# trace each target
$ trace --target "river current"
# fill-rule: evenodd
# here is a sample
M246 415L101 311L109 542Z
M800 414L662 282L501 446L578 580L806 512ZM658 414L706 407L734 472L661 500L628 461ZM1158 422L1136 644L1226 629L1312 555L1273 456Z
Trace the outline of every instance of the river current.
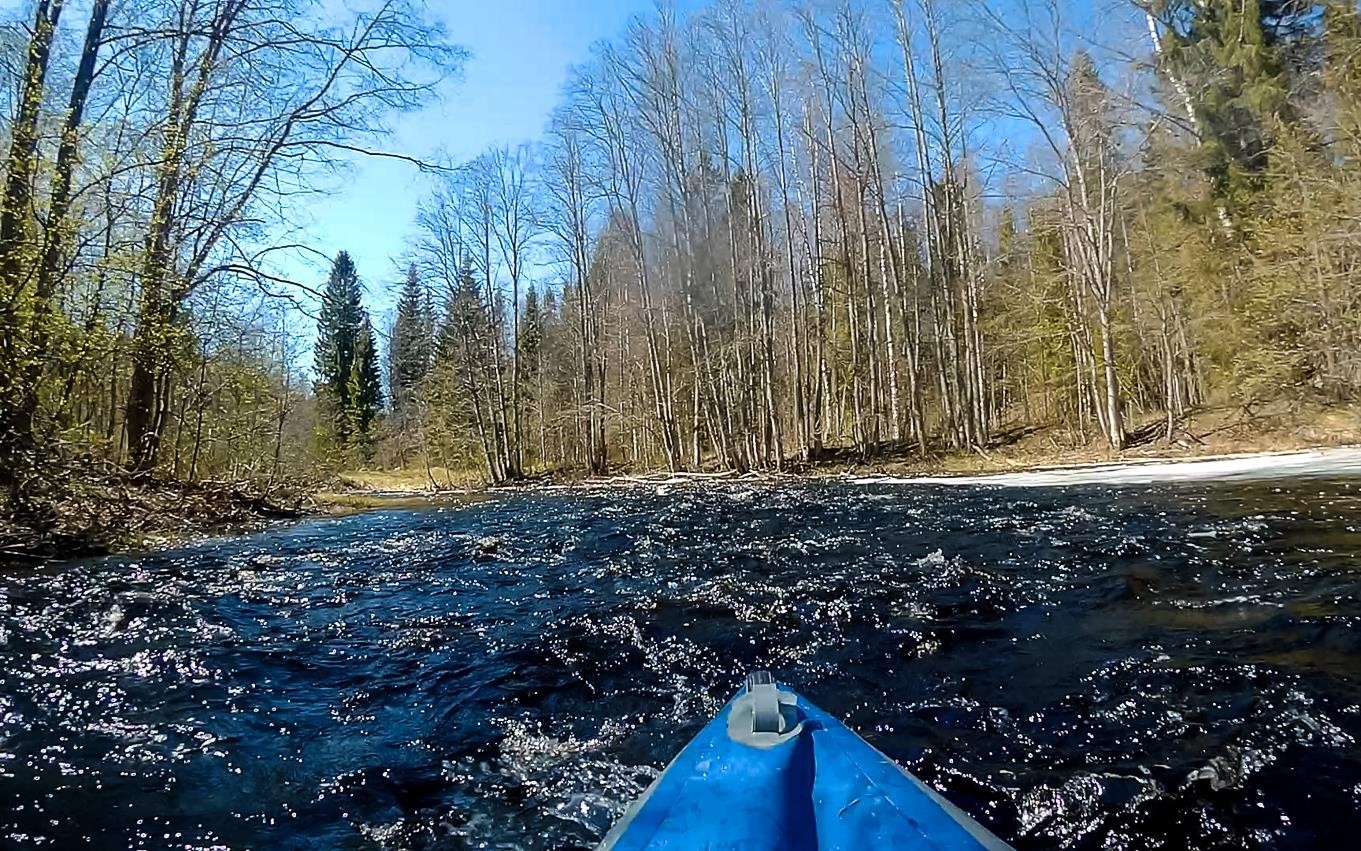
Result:
M385 511L314 521L150 555L0 572L0 848L350 849L589 848L753 669L769 669L1019 848L1354 848L1361 819L1361 485L1344 482L1292 482L1027 489L814 483L773 487L705 484L513 495L469 506Z

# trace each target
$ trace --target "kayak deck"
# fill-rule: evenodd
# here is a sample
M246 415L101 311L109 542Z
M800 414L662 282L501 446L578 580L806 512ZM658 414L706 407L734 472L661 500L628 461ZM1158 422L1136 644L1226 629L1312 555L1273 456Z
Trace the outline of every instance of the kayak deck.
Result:
M782 851L883 848L964 851L1007 849L1005 844L838 721L797 694L779 688L768 674L754 674L740 692L706 725L619 820L599 847L611 851L662 851L666 849L778 849Z

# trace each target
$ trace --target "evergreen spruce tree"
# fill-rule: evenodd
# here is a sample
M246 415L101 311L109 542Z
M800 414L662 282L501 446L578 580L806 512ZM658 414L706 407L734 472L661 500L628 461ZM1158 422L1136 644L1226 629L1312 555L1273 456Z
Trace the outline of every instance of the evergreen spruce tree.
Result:
M1298 123L1290 95L1290 68L1309 64L1309 56L1317 52L1316 39L1309 30L1313 4L1290 0L1165 0L1162 16L1170 25L1171 43L1165 58L1174 74L1190 83L1195 114L1204 131L1201 145L1205 172L1211 182L1217 202L1227 207L1240 222L1263 185L1271 148L1280 128Z
M348 406L346 413L348 424L347 430L349 446L358 450L361 460L368 461L372 454L372 428L383 403L380 369L372 327L366 312L361 309L361 315L358 333L353 342L354 353L347 385Z
M394 412L399 418L404 414L418 387L430 371L433 355L433 322L428 301L414 265L409 268L398 298L396 318L393 325L389 354L389 395Z
M543 317L537 290L532 284L527 290L520 318L519 341L521 376L522 381L531 384L538 371L543 332Z
M338 444L344 445L349 435L350 382L355 356L355 346L363 314L359 279L353 261L346 251L340 251L335 258L323 294L315 350L316 392Z
M487 319L482 300L481 289L470 259L464 258L448 304L445 320L439 334L436 357L451 362L464 356L460 353L480 351L486 331ZM481 369L482 363L460 364L465 370Z

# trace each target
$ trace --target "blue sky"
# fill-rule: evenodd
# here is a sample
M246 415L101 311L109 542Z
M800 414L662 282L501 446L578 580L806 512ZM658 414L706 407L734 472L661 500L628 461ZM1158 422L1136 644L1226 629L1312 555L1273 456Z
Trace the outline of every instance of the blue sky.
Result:
M493 144L515 144L539 138L571 66L587 60L593 42L619 34L633 16L652 9L652 0L430 0L431 12L445 23L450 39L471 53L461 76L444 84L442 100L418 113L402 116L394 125L396 133L381 146L386 150L432 159L441 151L458 160L470 158ZM406 241L413 235L415 210L430 180L411 164L360 156L336 183L337 189L320 199L309 199L307 211L294 211L303 222L299 240L329 256L342 249L350 251L365 282L372 312L380 318L391 303L390 286L400 279L401 258ZM325 278L326 264L317 257L280 264L288 276L316 287Z
M593 43L619 35L632 17L653 10L655 0L427 0L430 15L445 25L449 39L470 53L461 75L444 83L440 100L419 112L403 115L393 122L394 134L376 148L428 160L444 155L460 161L495 145L537 141L558 98L570 67L588 60ZM265 238L264 244L301 243L329 258L343 248L353 256L368 293L371 313L381 321L393 301L391 290L401 275L401 258L407 240L413 235L415 211L431 180L413 165L389 159L356 156L340 177L321 177L320 192L286 212L293 226ZM323 283L330 262L310 252L275 253L271 271L316 288ZM61 22L64 38L74 46L83 32L89 5L69 0ZM33 0L0 0L0 20L29 22ZM689 0L681 0L681 7L696 5Z
M469 51L462 75L443 83L441 99L419 112L397 117L393 135L379 146L385 150L427 160L470 158L491 146L534 141L540 137L549 113L558 101L570 66L588 60L593 42L618 36L632 17L652 11L655 0L428 0L430 14L444 24L450 40ZM302 243L314 251L274 254L274 272L316 288L324 281L330 257L343 248L352 254L367 288L369 306L380 326L393 301L394 283L401 281L404 249L414 235L415 212L432 179L409 163L388 159L355 156L344 174L334 177L319 175L318 193L299 200L285 214L293 226L265 236L264 244ZM62 23L68 39L74 44L83 25L86 3L72 0ZM33 0L0 0L0 11L6 19L29 17ZM683 10L701 5L702 0L671 0ZM346 0L321 0L324 5Z
M427 0L429 14L445 26L449 39L469 53L461 74L443 83L440 99L419 112L399 116L391 123L395 133L374 147L426 160L467 160L493 145L514 145L539 139L571 66L588 60L593 43L620 35L633 17L654 10L654 0ZM343 248L353 256L366 287L368 304L381 332L391 308L395 283L401 280L404 248L413 235L417 205L430 187L430 177L411 164L389 159L355 156L339 176L318 175L317 194L299 200L284 213L290 224L265 235L258 247L299 243L312 250L279 251L271 256L268 271L316 288L324 282L330 257ZM66 50L78 44L88 13L88 2L69 0L60 25ZM33 0L0 0L0 20L28 22L32 17ZM693 7L697 0L676 0L680 8ZM346 0L320 0L323 6L344 4Z

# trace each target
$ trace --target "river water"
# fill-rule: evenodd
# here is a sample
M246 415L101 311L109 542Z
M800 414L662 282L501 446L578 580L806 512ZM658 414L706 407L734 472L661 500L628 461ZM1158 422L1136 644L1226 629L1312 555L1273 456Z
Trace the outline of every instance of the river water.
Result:
M1016 489L844 484L655 486L514 496L465 507L387 511L316 521L143 557L81 562L0 573L0 847L340 849L588 848L753 668L769 668L1020 848L1354 848L1361 812L1361 484L1298 482Z

